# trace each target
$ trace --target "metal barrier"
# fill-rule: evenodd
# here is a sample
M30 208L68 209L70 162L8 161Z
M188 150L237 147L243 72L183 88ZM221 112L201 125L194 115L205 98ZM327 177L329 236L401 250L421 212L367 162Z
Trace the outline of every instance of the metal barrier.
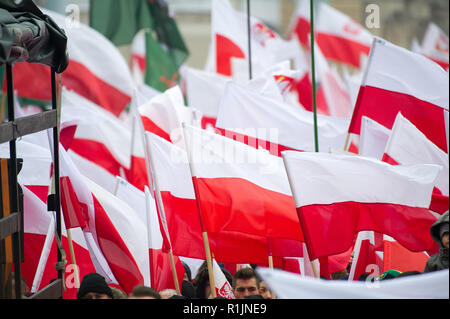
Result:
M38 114L15 119L14 110L13 77L12 66L6 63L6 75L8 106L8 122L0 124L0 143L9 142L10 150L10 158L1 160L2 166L1 175L2 183L0 219L0 298L11 298L13 290L17 299L21 298L21 262L25 261L24 250L24 217L20 186L17 181L17 176L20 170L22 160L16 157L16 138L48 129L53 128L53 162L55 186L55 193L48 196L48 207L56 211L56 233L61 239L61 222L59 176L59 144L56 81L56 71L51 67L52 109ZM58 270L58 278L47 286L30 297L34 299L51 298L62 298L62 286L63 270ZM7 291L6 277L10 276L11 264L14 264L14 287ZM62 255L57 248L57 261L61 262Z

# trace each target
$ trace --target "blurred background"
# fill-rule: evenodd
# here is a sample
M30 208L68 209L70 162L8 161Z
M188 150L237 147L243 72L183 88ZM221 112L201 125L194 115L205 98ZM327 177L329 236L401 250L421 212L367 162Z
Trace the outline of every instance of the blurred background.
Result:
M324 2L346 14L364 26L368 14L365 9L371 4L377 4L380 10L380 23L379 28L368 29L374 35L379 36L393 43L410 49L413 39L421 42L429 22L435 22L448 36L449 30L449 0L315 0L315 2ZM210 42L210 20L211 0L167 0L170 10L178 25L180 31L189 50L190 54L185 64L192 67L202 69L205 65ZM286 39L289 28L298 0L250 0L251 14L260 19ZM80 22L89 24L89 0L35 0L36 4L65 15L71 14L75 4L79 9ZM246 12L246 0L231 0L233 7L238 10ZM130 51L129 46L119 47L119 49L128 61Z

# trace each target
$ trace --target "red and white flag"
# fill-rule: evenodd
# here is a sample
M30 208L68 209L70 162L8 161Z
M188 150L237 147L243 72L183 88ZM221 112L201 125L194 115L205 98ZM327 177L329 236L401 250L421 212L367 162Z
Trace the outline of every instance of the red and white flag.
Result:
M244 88L235 83L228 83L223 99L216 126L221 129L224 136L235 136L240 141L257 148L261 147L269 150L271 154L279 156L282 151L287 149L305 151L315 151L313 114L300 108L295 108L282 102L262 96L256 92ZM330 148L342 149L345 142L349 120L348 119L319 115L317 116L319 151L328 152Z
M214 279L216 294L217 296L224 297L228 299L235 299L235 297L232 290L231 283L229 283L224 274L217 263L215 259L213 259L213 271Z
M105 37L95 30L82 23L73 27L66 27L66 17L57 13L47 10L42 10L45 14L49 15L57 25L64 29L68 38L67 47L69 58L69 64L67 68L61 75L61 82L62 86L74 91L118 117L131 100L134 85L128 65L119 50ZM51 101L50 68L44 65L25 63L19 63L14 66L14 86L20 96L30 99L37 100Z
M349 275L348 280L358 280L362 274L366 273L379 277L383 271L383 235L377 232L371 231L360 231L358 234L354 249L354 254Z
M184 142L182 139L182 132L181 123L184 122L191 125L200 126L201 114L198 110L193 107L185 107L183 96L179 86L175 86L156 96L147 102L138 107L138 111L141 117L143 126L145 131L151 132L175 144L184 146Z
M428 26L423 39L421 49L421 53L440 65L444 70L449 71L449 38L442 29L441 29L435 24L431 22Z
M162 229L169 235L174 255L205 260L205 252L202 235L202 221L198 212L196 199L186 151L152 133L147 133L146 137L152 164L152 172L157 188L155 197L160 196L163 204L163 209L158 210L160 219L163 224ZM211 249L216 259L222 262L239 263L245 262L266 263L268 254L266 237L238 233L234 232L208 233L208 237Z
M60 179L69 178L73 187L69 189L62 189L62 196L71 199L76 199L78 203L71 205L83 211L77 216L82 216L86 219L83 231L96 271L104 276L109 282L118 283L128 294L137 284L143 284L144 280L142 273L146 271L145 267L147 255L147 242L142 243L142 235L146 235L145 225L141 223L133 210L123 201L82 175L80 173L64 149L60 146ZM74 191L73 196L67 196L64 192L68 190Z
M449 155L434 144L407 119L400 113L397 116L384 152L383 161L396 165L429 164L435 164L439 165L443 168L439 173L435 182L435 188L431 202L430 210L442 214L448 210L449 202Z
M361 68L361 56L368 56L373 36L365 29L348 16L326 4L320 3L315 17L317 22L315 25L315 38L318 45L326 58L339 63L343 63L357 68ZM295 34L302 45L307 48L310 47L310 2L306 0L301 0L298 4L294 17L290 34Z
M290 239L303 241L302 234L296 213L292 196L281 158L269 154L265 151L259 150L228 138L210 132L185 125L184 129L192 177L203 226L206 232L216 233L228 231L265 237Z
M360 134L361 116L367 116L390 130L399 111L421 131L435 144L443 150L447 151L447 146L445 126L445 117L448 117L449 97L448 87L449 83L449 75L440 67L425 57L402 48L381 39L377 39L373 42L371 51L349 128L350 133Z
M349 249L357 232L364 230L372 230L391 236L407 248L414 251L436 251L437 245L429 235L429 228L436 221L436 217L428 211L433 187L441 166L429 164L403 166L394 166L369 158L347 155L285 151L283 157L309 254L312 259L341 253Z

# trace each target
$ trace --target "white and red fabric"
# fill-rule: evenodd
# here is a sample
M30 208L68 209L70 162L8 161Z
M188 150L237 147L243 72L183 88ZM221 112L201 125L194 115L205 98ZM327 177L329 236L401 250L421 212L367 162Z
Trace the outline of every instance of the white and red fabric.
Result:
M372 45L371 51L349 128L350 133L360 134L361 116L367 116L390 130L399 111L421 131L435 144L443 150L447 151L447 146L445 126L445 117L448 117L449 97L448 87L449 83L449 75L440 67L425 57L402 48L381 39L375 39Z
M361 131L359 141L359 145L358 149L361 156L371 157L380 160L382 160L391 131L382 125L371 119L367 117L363 116L361 120Z
M271 154L279 156L282 151L287 149L305 151L314 151L315 146L314 135L314 122L312 113L300 108L295 108L282 102L266 97L242 87L235 83L229 83L224 94L222 104L216 125L225 136L235 136L238 140L255 147L261 147L269 150ZM335 118L318 114L317 119L319 138L319 150L328 152L330 148L342 149L344 145L349 121L343 118Z
M71 199L75 198L78 202L75 206L82 210L81 216L85 216L85 226L83 230L96 271L105 276L109 282L118 283L128 294L136 285L144 283L143 273L149 269L144 265L148 265L147 242L142 243L142 236L146 234L145 225L141 223L133 210L124 202L87 178L81 175L62 146L60 150L60 178L69 178L73 187L74 196L68 196L64 195L64 188L61 195Z
M358 234L354 249L354 254L349 274L348 280L358 280L362 274L366 273L375 275L374 272L379 276L383 271L383 235L377 232L371 231L360 231Z
M442 29L435 24L431 22L428 26L423 39L421 49L421 53L440 65L444 70L449 71L449 38Z
M283 169L283 164L280 158L228 138L200 129L185 125L184 129L193 182L204 229L208 232L215 233L227 231L273 238L279 238L303 241L300 227L296 213L286 174Z
M443 168L439 173L437 177L430 207L432 211L442 214L448 210L449 202L449 155L434 144L406 118L400 112L396 117L383 157L383 161L387 162L394 165L429 164L435 164L439 165Z
M68 145L64 145L80 172L102 187L113 193L115 182L115 176L120 176L131 167L131 128L118 118L83 97L72 91L63 91L62 98L62 105L61 120L64 125L61 135L65 134L65 130L75 129L73 138Z
M165 219L173 250L175 255L192 258L205 260L205 253L202 232L205 231L204 224L199 214L187 155L185 150L176 146L153 134L147 133L149 151L151 158L155 183L159 189L164 207ZM222 231L216 233L208 232L208 237L211 249L216 259L221 262L236 263L252 262L256 263L267 264L268 256L267 237L241 233L234 231ZM278 251L274 246L273 250L277 255Z
M318 45L326 58L336 62L345 64L357 68L361 68L361 56L368 56L373 36L365 29L348 16L328 5L324 3L320 3L314 17L316 22L314 26L315 38ZM299 42L305 47L310 47L310 2L307 0L301 0L298 4L294 17L290 34L297 36Z
M69 58L68 68L62 74L61 84L68 89L73 90L82 96L115 115L119 116L131 100L133 89L133 80L127 63L118 49L107 39L97 31L81 23L76 27L66 27L66 17L48 10L42 10L58 25L64 29L68 38L67 47ZM31 99L51 101L50 68L44 65L25 63L19 63L14 66L14 86L20 96Z
M247 15L241 12L234 10L228 0L213 0L211 10L211 28L212 44L210 52L213 61L212 65L214 69L208 70L225 76L243 78L238 69L233 66L235 60L240 67L244 63L248 64L248 41L247 36L248 30L247 19ZM283 40L277 33L266 26L263 22L251 16L250 26L251 38L252 69L256 72L281 61L295 57L295 43ZM247 71L244 77L248 79Z
M413 251L436 251L437 245L429 235L430 226L436 221L436 217L428 211L434 184L441 166L429 164L394 166L369 158L347 155L285 151L283 156L309 255L311 259L337 254L349 249L357 232L364 230L372 230L391 236L404 246Z
M184 142L182 138L182 132L181 123L184 122L191 125L200 126L201 119L202 115L195 107L185 107L182 93L179 86L175 86L156 96L149 101L139 106L138 111L141 117L144 130L156 134L170 142L179 145L184 146Z
M213 259L213 273L215 286L216 296L224 297L228 299L236 299L234 295L232 290L231 283L229 283L221 269L217 263L215 259Z

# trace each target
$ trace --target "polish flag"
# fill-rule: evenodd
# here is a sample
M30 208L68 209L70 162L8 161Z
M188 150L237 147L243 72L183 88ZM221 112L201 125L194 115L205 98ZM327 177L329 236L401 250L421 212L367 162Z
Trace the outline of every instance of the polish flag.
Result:
M439 173L435 182L435 187L430 207L431 210L441 214L445 213L448 209L449 203L449 155L434 144L406 118L399 112L394 123L393 128L386 146L385 152L382 160L394 165L435 164L442 166L443 168Z
M429 23L428 27L425 33L422 43L421 49L421 53L440 65L444 70L449 71L449 39L442 29L440 29L437 25L433 23Z
M361 120L361 131L359 141L359 155L363 156L370 157L380 160L382 160L385 149L391 133L391 130L388 129L375 121L365 116L363 116Z
M236 299L234 295L232 290L231 283L229 283L224 274L217 263L215 259L213 259L213 271L215 287L216 295L222 297L224 297L228 299Z
M146 263L148 266L147 242L142 243L142 238L146 233L145 224L141 223L133 210L123 201L80 174L77 168L63 148L60 146L60 178L67 177L73 186L72 190L75 194L68 196L62 192L63 197L79 200L72 206L83 209L79 216L85 216L85 225L83 231L96 271L104 276L110 282L119 284L122 289L129 294L136 285L144 283L143 273L148 270Z
M449 95L448 89L449 81L449 74L424 56L414 53L383 40L377 39L373 43L370 55L349 128L349 133L360 134L361 116L367 116L390 130L399 111L421 131L435 144L443 150L447 151L447 146L445 126L445 117L448 117Z
M148 253L145 261L149 270L144 277L144 284L148 286L152 287L158 291L165 289L175 289L172 272L170 264L169 254L162 249L162 237L154 198L150 194L147 186L144 192L138 189L124 179L117 177L115 196L127 202L139 218L140 222L146 227L146 233ZM184 269L179 260L179 257L174 256L178 281L181 288Z
M156 193L155 197L161 196L163 208L158 210L164 232L169 234L174 254L185 257L205 260L205 250L202 235L204 223L199 214L187 155L185 150L151 133L146 133L148 143L152 172L155 182ZM267 237L241 233L233 230L225 230L218 232L207 232L210 246L215 258L221 262L238 263L252 262L256 263L267 264L268 258Z
M234 10L228 0L212 0L211 21L212 43L210 53L213 59L213 70L208 70L228 77L248 79L247 67L245 73L240 72L241 66L245 65L248 66L248 28L247 15L241 12ZM252 16L250 20L252 68L256 73L260 70L287 59L295 58L296 53L295 42L286 41L279 36L276 32L268 27L261 21Z
M184 129L192 177L204 231L215 233L219 233L223 231L234 232L272 238L279 238L304 241L300 227L288 181L281 158L269 154L220 135L185 125Z
M320 2L318 11L317 24L315 25L316 39L317 43L327 59L346 64L357 68L361 68L361 57L369 54L370 48L372 43L373 37L369 31L368 31L348 16L328 5Z
M280 156L280 153L284 150L315 151L313 114L300 108L294 108L282 102L262 96L256 92L248 90L235 83L229 83L224 94L222 104L216 125L225 136L231 136L256 148L261 147L269 150L271 154ZM318 115L317 118L319 146L320 151L328 152L330 148L342 149L344 145L349 121L347 119Z
M70 61L68 67L62 74L62 86L75 91L80 95L98 105L116 116L120 115L130 101L133 90L133 80L128 65L119 50L108 40L102 35L93 29L82 23L73 27L66 27L66 17L57 13L47 10L42 11L54 20L56 24L65 30L68 39L67 46ZM37 100L51 101L50 68L44 65L25 63L19 63L14 66L14 86L20 96L28 99Z
M436 251L437 245L429 235L430 226L437 220L428 210L435 181L441 167L437 165L427 164L404 166L394 166L369 158L347 155L285 151L283 157L309 253L312 259L344 252L352 245L355 234L363 230L372 230L394 237L400 244L413 251Z
M316 41L326 58L337 62L346 64L357 68L361 68L361 56L368 56L373 36L365 29L348 16L326 4L320 2L315 18L317 19L314 27ZM301 0L298 4L290 32L291 36L295 34L302 45L306 48L310 47L310 2L306 0Z
M383 271L383 235L377 232L371 231L360 231L358 234L354 250L354 254L348 280L358 280L361 275L365 273L372 274L375 272L374 276L379 276Z
M131 129L122 121L116 117L83 97L72 91L63 91L62 98L62 104L61 121L65 125L60 134L64 135L66 130L74 129L75 132L70 144L64 146L77 167L84 176L88 176L94 182L112 193L115 182L115 176L122 176L125 170L129 169L131 164Z
M149 101L139 106L138 111L141 117L143 126L145 131L151 132L175 144L185 145L182 139L182 133L181 122L189 123L191 125L200 126L201 114L198 110L192 107L186 107L184 104L184 99L179 86L175 86L156 96Z

